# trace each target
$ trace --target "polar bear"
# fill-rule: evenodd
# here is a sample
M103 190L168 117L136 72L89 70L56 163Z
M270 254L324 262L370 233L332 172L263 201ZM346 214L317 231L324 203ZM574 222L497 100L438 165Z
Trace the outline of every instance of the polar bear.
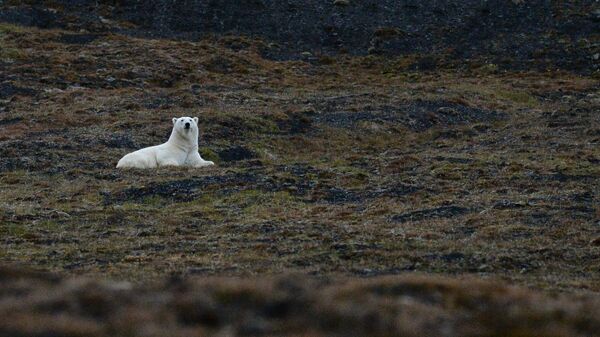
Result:
M126 155L120 159L116 167L119 168L153 168L165 166L177 166L200 167L214 165L213 161L205 161L200 155L198 151L198 139L199 135L198 122L198 118L183 117L179 118L173 118L173 128L169 140L165 143L160 145L144 148Z

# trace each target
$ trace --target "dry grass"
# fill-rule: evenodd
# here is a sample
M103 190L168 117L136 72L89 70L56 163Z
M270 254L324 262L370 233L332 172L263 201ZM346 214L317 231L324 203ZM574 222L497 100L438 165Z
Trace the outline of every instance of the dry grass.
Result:
M381 72L390 65L372 55L366 68L362 59L342 58L327 66L263 60L253 40L243 41L248 47L237 52L225 48L230 39L187 42L136 39L113 35L104 36L86 44L61 44L64 32L32 30L28 35L13 27L3 30L17 50L31 56L8 65L12 86L37 91L35 95L18 94L5 103L2 118L2 197L4 245L3 260L81 273L98 273L141 280L201 267L209 273L247 274L293 270L357 274L386 273L408 270L495 275L542 287L597 289L596 247L588 242L600 234L597 229L598 141L598 123L592 114L598 106L598 81L569 74L514 74L474 75L442 70L435 74ZM220 163L218 167L206 170L114 171L115 160L132 149L165 141L171 116L200 116L203 153ZM255 159L228 161L225 151L240 145L251 152ZM441 113L430 107L419 108L423 101L457 106ZM477 117L478 111L501 111L502 118ZM455 206L465 211L448 213Z

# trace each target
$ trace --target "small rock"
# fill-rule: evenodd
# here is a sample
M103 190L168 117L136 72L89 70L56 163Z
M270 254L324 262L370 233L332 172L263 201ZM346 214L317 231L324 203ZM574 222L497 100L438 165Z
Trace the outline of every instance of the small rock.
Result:
M48 215L52 218L57 218L64 217L68 218L72 216L71 215L65 212L57 210L52 210L48 212Z
M333 3L334 5L339 6L347 6L351 3L350 2L349 0L334 0Z
M600 9L593 11L590 15L590 19L595 22L600 22Z
M457 110L450 107L441 107L439 108L438 108L437 112L443 114L453 116L457 116L460 114Z
M591 245L594 246L600 246L600 237L595 237L597 238L592 239L590 242Z
M599 60L600 58L600 53L597 53L593 55L592 58L594 60Z
M500 200L494 204L493 208L495 209L499 209L503 210L508 209L513 209L525 207L527 205L523 202L513 202L509 200Z
M278 156L277 156L270 152L266 150L263 150L264 155L269 159L272 160L278 160Z

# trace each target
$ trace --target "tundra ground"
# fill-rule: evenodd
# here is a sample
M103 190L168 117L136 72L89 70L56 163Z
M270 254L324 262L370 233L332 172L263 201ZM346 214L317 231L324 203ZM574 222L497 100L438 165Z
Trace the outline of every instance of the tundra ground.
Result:
M261 57L262 41L230 36L208 38L195 42L137 38L115 34L84 34L0 24L0 262L53 271L65 277L81 275L145 283L190 276L251 277L246 286L231 278L236 294L247 287L268 288L279 282L255 278L284 273L316 274L305 282L322 282L309 297L311 315L339 321L357 315L370 322L368 309L357 314L360 303L373 301L374 311L386 314L382 307L408 305L417 312L441 299L460 291L474 307L481 303L465 289L478 288L498 312L504 312L498 290L519 310L533 306L528 297L551 301L536 291L563 291L573 296L551 304L576 308L567 315L532 311L533 318L515 317L559 324L556 336L598 332L598 316L583 314L600 290L600 82L597 77L563 72L511 72L477 64L428 72L411 69L415 56L327 56L310 61L274 61ZM218 165L202 169L115 170L117 159L133 150L167 141L172 117L199 116L201 154ZM416 304L402 294L394 305L384 298L373 299L367 294L385 292L387 281L422 294ZM463 312L456 309L452 333L464 335L495 331L493 325L462 328ZM539 290L531 292L481 285L474 278L492 279ZM333 296L341 302L332 316L323 315L319 296ZM209 310L185 321L223 319ZM356 280L363 277L403 274L399 279ZM527 324L512 332L520 336L537 331ZM341 289L332 290L325 279L340 279ZM442 322L452 304L436 309ZM15 318L6 331L24 329ZM445 278L469 278L465 284Z

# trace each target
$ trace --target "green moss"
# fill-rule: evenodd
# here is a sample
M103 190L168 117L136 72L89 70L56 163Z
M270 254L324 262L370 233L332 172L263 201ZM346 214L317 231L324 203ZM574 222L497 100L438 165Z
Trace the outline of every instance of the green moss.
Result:
M135 202L125 202L117 209L124 211L133 211L140 210L144 209L145 206Z
M25 225L20 223L19 224L11 223L5 223L1 225L0 226L0 232L4 233L6 235L10 236L21 237L27 234L29 232L28 231Z
M0 60L6 62L10 62L16 60L20 60L25 59L27 54L22 50L14 45L15 44L7 40L7 34L14 32L21 32L23 29L15 25L0 23Z
M222 204L231 207L234 205L240 208L246 215L250 217L245 219L248 221L253 217L261 219L268 218L273 215L273 210L291 210L296 203L296 200L288 191L270 192L259 190L246 190L230 195L222 200Z
M509 100L516 103L530 107L535 107L538 103L537 99L528 93L524 91L500 90L496 90L496 94L499 98Z
M146 196L148 197L144 197L142 203L146 206L158 206L162 204L163 202L163 198L160 196Z
M209 161L214 161L212 162L218 163L220 162L220 158L217 153L212 150L211 148L207 147L201 147L200 149L199 147L199 152L202 158Z
M48 221L43 221L38 224L39 228L42 228L50 232L54 232L58 231L62 227L58 222L50 220L46 220Z
M1 38L2 34L13 32L23 32L24 30L22 27L8 23L0 23L0 36Z

